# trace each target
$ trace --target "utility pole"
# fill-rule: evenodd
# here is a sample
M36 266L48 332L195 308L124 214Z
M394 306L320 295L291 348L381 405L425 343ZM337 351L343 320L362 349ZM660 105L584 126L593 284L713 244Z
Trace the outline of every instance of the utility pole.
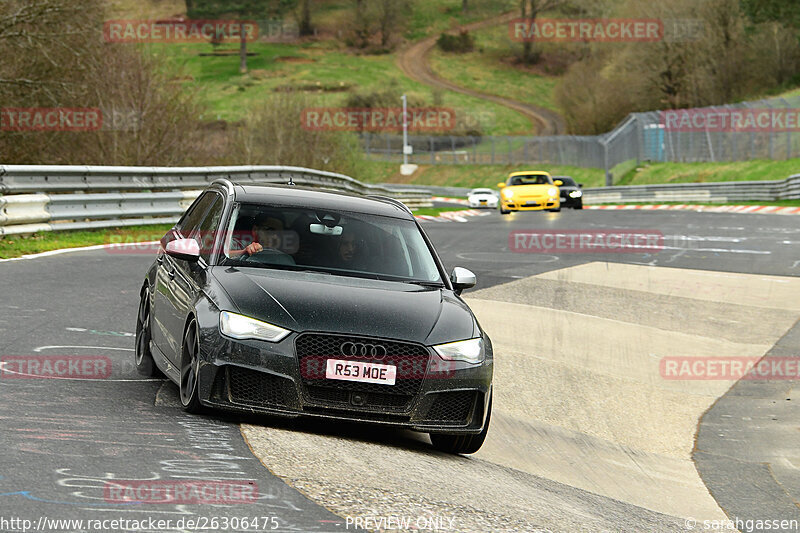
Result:
M401 166L401 175L410 175L414 173L418 167L416 165L408 163L408 156L413 153L413 148L408 142L408 123L407 100L406 94L402 95L403 111L403 163Z
M407 108L407 98L405 94L402 95L403 111L403 164L406 165L408 164L408 131Z

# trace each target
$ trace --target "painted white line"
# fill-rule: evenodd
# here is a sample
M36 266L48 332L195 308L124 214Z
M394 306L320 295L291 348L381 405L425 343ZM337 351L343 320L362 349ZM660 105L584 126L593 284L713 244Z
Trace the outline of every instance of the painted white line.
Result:
M123 348L100 346L85 346L63 345L48 345L46 346L35 347L33 351L38 353L44 350L59 349L94 349L107 350L130 351L136 351L131 348Z

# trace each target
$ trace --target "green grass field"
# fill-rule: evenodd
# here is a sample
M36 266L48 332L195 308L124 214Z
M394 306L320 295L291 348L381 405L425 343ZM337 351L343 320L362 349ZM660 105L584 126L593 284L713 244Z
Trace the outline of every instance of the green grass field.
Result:
M38 233L27 236L10 235L0 239L0 258L9 258L61 249L115 243L129 243L155 241L164 236L172 225L153 225L111 229Z
M249 73L243 75L239 73L239 61L237 56L212 57L199 55L211 52L211 46L203 44L174 44L152 45L149 50L183 69L184 75L179 79L188 90L194 90L213 116L202 117L209 120L239 121L246 117L253 108L269 100L276 90L289 89L301 90L310 97L314 106L344 106L348 93L378 90L391 85L399 92L406 93L412 100L455 109L457 113L480 108L491 116L484 133L492 135L504 135L530 130L532 126L529 120L508 108L454 92L446 92L435 95L432 89L405 77L395 64L394 55L354 55L345 51L329 49L326 41L298 44L252 43L248 49L258 55L248 58Z
M509 49L517 45L509 39L508 25L500 25L472 32L475 42L475 51L462 54L444 52L436 48L431 55L431 66L438 75L461 86L489 94L494 94L557 111L559 111L553 99L553 91L559 79L555 76L546 76L522 69L513 65L509 57Z

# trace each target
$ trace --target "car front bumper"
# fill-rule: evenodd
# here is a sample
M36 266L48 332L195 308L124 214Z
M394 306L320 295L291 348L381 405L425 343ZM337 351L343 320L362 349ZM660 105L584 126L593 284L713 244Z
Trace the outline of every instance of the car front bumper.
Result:
M455 434L476 434L482 430L491 391L493 363L489 341L485 363L475 365L459 362L444 362L429 348L418 346L420 352L425 351L425 363L405 381L398 370L397 385L369 384L325 379L323 371L310 376L302 356L297 356L297 333L276 344L252 340L236 341L222 336L217 332L214 339L201 339L203 349L198 374L198 395L202 405L227 410L291 417L304 416L398 426L424 432L443 432ZM323 369L326 357L314 357Z
M517 201L513 200L507 201L503 201L501 205L501 209L512 211L530 211L550 209L556 209L560 207L560 201L556 198L522 198Z

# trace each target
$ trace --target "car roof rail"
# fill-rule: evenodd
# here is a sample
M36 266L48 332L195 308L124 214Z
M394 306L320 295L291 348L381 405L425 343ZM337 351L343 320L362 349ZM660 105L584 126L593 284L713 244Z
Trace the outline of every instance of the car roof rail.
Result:
M372 194L374 195L366 195L366 197L378 200L395 205L401 208L408 213L413 215L413 213L409 207L401 201L391 197L382 195Z
M234 195L234 190L233 183L229 179L225 178L218 178L211 183L211 186L215 185L219 185L226 189L228 195Z

